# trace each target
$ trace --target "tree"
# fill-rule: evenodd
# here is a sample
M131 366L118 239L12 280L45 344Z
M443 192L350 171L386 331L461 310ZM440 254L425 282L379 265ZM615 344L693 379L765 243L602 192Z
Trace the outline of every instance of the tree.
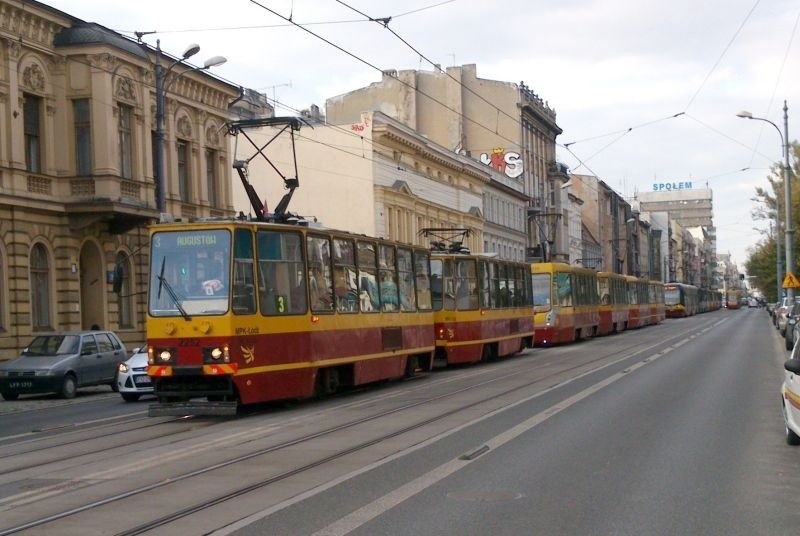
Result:
M754 220L767 221L771 223L775 222L777 212L781 217L781 229L776 229L771 225L769 231L762 231L763 237L749 252L745 265L748 275L757 276L762 287L761 289L770 301L778 301L777 290L777 250L775 237L779 235L782 241L785 236L785 227L786 223L783 219L784 211L778 212L784 205L784 182L781 164L774 164L770 169L770 173L767 179L771 188L772 193L766 188L756 187L753 200L757 205L750 211ZM791 167L790 177L792 189L792 228L797 230L800 219L800 195L797 178L800 173L800 144L796 141L791 143L789 148ZM797 259L798 247L793 247L795 266L798 266ZM784 249L781 255L785 255ZM781 259L782 265L785 260Z

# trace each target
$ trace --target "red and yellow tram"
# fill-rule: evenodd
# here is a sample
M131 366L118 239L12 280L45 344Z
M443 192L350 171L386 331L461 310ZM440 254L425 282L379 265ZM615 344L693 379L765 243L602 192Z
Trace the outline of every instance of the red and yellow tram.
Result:
M559 344L597 335L599 322L599 306L597 272L586 268L571 266L565 263L535 263L531 265L532 294L535 313L535 345Z
M624 275L611 272L598 272L597 276L598 286L598 293L600 297L598 335L604 335L619 332L627 329L629 313L627 279Z
M533 345L534 331L534 316L528 275L529 265L523 263L499 260L480 255L434 251L431 260L431 285L435 327L436 363L446 365L477 362L513 354Z
M432 367L434 350L433 313L431 305L429 252L421 248L340 232L264 222L218 221L159 224L151 228L150 287L147 319L149 370L159 402L185 402L198 397L231 404L199 404L194 412L229 413L237 405L331 393L341 386L353 386L386 379L397 379Z

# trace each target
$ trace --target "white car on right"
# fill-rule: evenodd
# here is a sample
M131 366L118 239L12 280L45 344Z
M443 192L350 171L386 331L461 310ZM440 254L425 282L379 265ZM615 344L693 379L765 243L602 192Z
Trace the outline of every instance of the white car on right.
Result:
M147 347L143 346L136 349L131 357L118 365L117 376L116 382L120 394L125 401L130 402L136 402L142 395L153 394L154 390L152 380L147 374L148 360Z

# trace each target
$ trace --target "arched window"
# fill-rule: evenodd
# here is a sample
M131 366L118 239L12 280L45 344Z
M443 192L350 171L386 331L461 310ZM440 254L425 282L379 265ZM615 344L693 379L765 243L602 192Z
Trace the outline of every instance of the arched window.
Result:
M118 297L119 323L121 328L133 328L133 315L131 295L131 274L130 257L123 252L118 252L116 259L116 265L118 268L115 272L115 277L120 277L121 282L114 286L119 289Z
M47 251L42 244L35 244L31 250L30 263L31 302L32 328L34 331L41 330L52 330L51 318L50 287L50 269L48 255Z

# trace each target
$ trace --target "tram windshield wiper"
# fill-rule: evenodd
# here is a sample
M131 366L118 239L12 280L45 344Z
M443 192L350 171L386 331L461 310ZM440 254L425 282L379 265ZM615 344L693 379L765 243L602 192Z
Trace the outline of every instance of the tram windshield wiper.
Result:
M191 318L180 303L180 299L169 282L164 276L166 257L163 257L159 275L157 276L159 283L157 296L160 300L162 287L167 290L167 291L181 315L186 321L190 321Z

